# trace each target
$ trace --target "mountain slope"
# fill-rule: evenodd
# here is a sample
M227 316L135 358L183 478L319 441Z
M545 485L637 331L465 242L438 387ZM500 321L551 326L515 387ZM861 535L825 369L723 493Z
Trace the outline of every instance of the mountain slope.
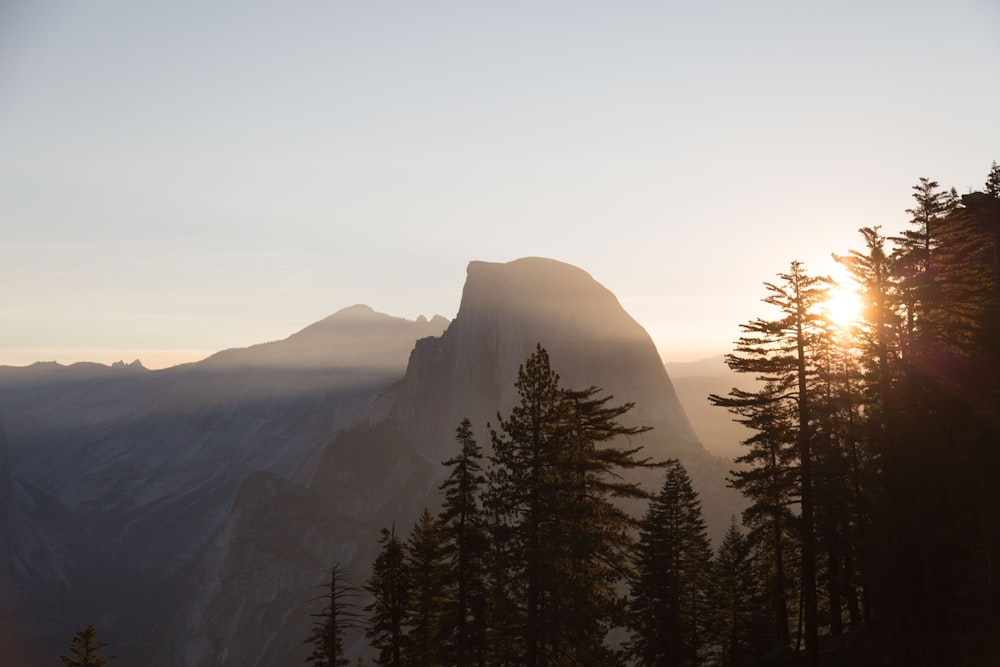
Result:
M724 409L712 405L708 400L709 394L727 395L734 386L749 390L758 384L751 378L735 373L726 366L723 355L693 362L665 364L673 381L680 401L700 440L708 451L729 461L745 453L746 447L740 443L753 435L753 431L733 420L735 416Z
M516 399L514 384L519 366L540 342L546 349L565 386L574 387L600 386L618 402L636 402L627 419L654 427L641 441L653 458L681 457L702 494L709 522L719 534L741 501L722 484L726 468L698 444L650 337L623 309L611 293L578 268L552 260L531 257L504 264L471 262L458 316L441 336L418 341L404 377L352 426L340 432L325 449L312 474L308 488L244 487L224 529L213 543L199 575L208 594L191 603L178 636L196 633L201 640L199 660L221 655L225 648L240 645L240 654L228 654L229 659L246 659L248 664L289 665L302 663L302 641L308 633L309 617L300 610L283 618L281 634L261 619L277 619L295 592L286 587L306 581L321 584L334 561L346 567L357 584L364 581L375 552L377 530L394 525L403 536L422 507L436 508L440 502L438 487L447 472L440 463L455 452L454 430L464 416L473 421L480 442L488 446L486 422L496 423L498 411L506 414ZM280 561L256 543L279 521L288 537L282 541ZM300 518L325 514L340 525L333 534L318 533L315 522ZM176 646L164 653L160 664L211 664L203 661L177 663L182 647ZM657 489L661 478L656 471L642 479L652 489ZM252 580L254 592L247 594L245 583ZM301 522L289 531L286 522ZM301 588L299 600L310 594Z
M206 546L222 527L243 482L259 470L292 478L334 433L349 422L402 374L415 340L442 332L445 319L405 321L355 305L280 341L219 353L203 361L161 371L87 364L64 367L48 363L25 368L0 368L0 410L9 435L9 472L15 487L33 490L16 496L7 518L23 527L27 516L41 536L35 539L23 531L14 546L20 548L53 533L66 537L66 550L91 552L82 538L64 530L65 521L80 526L99 552L82 563L71 557L73 602L60 587L65 578L15 567L24 559L8 547L0 576L14 580L14 589L54 601L44 639L58 650L75 631L93 621L101 630L101 636L127 662L144 662L188 594L191 576ZM54 510L42 515L29 507L31 498L49 499Z

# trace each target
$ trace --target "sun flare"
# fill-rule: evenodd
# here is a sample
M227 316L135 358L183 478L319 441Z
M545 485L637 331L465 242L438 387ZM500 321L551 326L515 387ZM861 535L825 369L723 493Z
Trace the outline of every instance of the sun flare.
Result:
M835 324L842 328L848 328L856 324L861 317L862 305L859 295L855 290L845 286L838 285L831 288L828 298L823 307L828 318Z

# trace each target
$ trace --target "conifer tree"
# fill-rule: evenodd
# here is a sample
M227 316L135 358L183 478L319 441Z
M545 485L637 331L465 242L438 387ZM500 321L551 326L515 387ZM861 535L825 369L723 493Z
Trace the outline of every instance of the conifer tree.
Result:
M822 332L822 320L818 307L827 297L828 278L810 276L800 262L793 261L788 272L779 274L780 283L765 283L768 294L762 301L779 309L780 318L772 320L758 318L740 326L744 334L737 342L735 352L726 356L727 364L736 372L756 374L757 379L767 382L779 391L766 398L781 405L778 410L794 409L794 418L787 421L794 440L798 458L797 481L800 503L799 535L801 584L807 664L812 667L818 663L818 604L816 566L815 509L813 470L814 423L815 419L812 381L816 373L814 349ZM716 404L730 407L724 400L715 397ZM733 397L738 401L745 398L737 394Z
M741 492L751 503L743 513L743 521L750 529L748 540L757 556L757 568L765 617L758 629L758 639L769 651L780 652L790 646L789 619L789 561L797 542L793 533L794 518L792 510L796 488L795 410L793 405L779 399L789 391L789 378L772 379L755 393L734 389L727 398L711 395L711 402L728 409L740 417L736 420L756 433L742 442L750 449L735 460L742 467L731 472L730 485Z
M978 397L991 395L999 371L986 351L996 343L983 336L994 303L995 271L992 260L995 240L958 202L954 192L942 191L936 182L923 178L914 189L915 206L909 210L912 226L896 239L896 299L903 319L897 367L890 379L888 424L875 446L878 453L877 524L871 532L880 535L872 550L877 561L879 618L887 627L899 659L910 664L941 664L951 652L947 629L957 607L955 590L976 590L968 569L965 550L955 546L975 543L982 526L966 527L964 517L981 516L984 495L971 490L988 488L983 464L990 449L977 444L997 437L995 407Z
M439 518L440 531L445 541L445 557L449 565L447 584L450 591L445 603L444 624L447 635L444 639L445 662L460 667L485 664L486 632L488 541L486 521L480 499L485 483L481 462L482 454L472 432L472 423L465 418L456 430L456 440L460 447L459 455L443 463L452 470L441 487L445 495L443 508Z
M611 658L604 640L611 628L625 624L619 585L631 571L630 554L634 548L633 532L638 522L615 501L627 499L646 499L650 496L637 483L624 481L621 472L635 468L659 466L648 459L637 459L640 446L623 446L614 443L648 431L646 427L626 427L618 421L632 408L633 404L611 405L612 396L599 396L601 390L595 386L584 390L562 390L565 403L564 460L561 477L562 503L556 529L561 534L553 557L562 559L552 607L555 617L561 620L562 636L557 638L560 658L576 664L606 664Z
M649 508L640 523L640 537L636 552L636 571L631 586L631 627L633 632L627 647L628 654L640 664L648 667L689 664L699 664L706 648L711 620L709 599L711 551L698 497L683 466L675 458L667 462L663 485L659 493L651 499Z
M741 531L734 516L720 545L712 565L713 582L712 589L713 600L718 614L715 632L716 642L719 648L719 664L728 667L743 663L753 654L757 611L755 605L759 597L749 542Z
M320 612L311 616L317 618L310 635L304 643L313 645L313 650L306 662L317 667L336 667L351 664L344 654L343 638L346 630L360 630L363 626L362 619L356 603L358 591L347 583L345 570L337 563L331 569L329 582L324 585L326 593L318 599L323 600L327 603Z
M414 527L405 548L405 571L409 602L403 619L406 630L402 654L404 664L415 667L429 667L443 663L441 654L443 634L442 618L445 608L445 588L447 573L444 552L444 542L438 525L432 514L425 508Z
M59 656L65 667L106 667L109 661L116 659L116 656L104 657L103 650L108 644L97 640L95 626L92 624L75 634L70 646L71 657L65 656Z
M372 566L372 571L365 588L373 597L373 601L364 610L369 613L369 624L366 634L373 647L380 652L376 663L384 666L401 667L404 638L404 623L409 603L409 595L405 564L405 555L403 543L395 534L393 526L393 531L383 528L379 540L381 549Z
M506 599L518 610L508 628L517 645L524 646L520 664L599 664L610 659L604 636L613 625L620 623L621 600L616 586L628 574L629 529L635 521L614 503L616 499L646 497L641 488L620 478L624 469L653 465L636 457L640 447L622 446L614 441L645 432L645 427L626 427L618 421L632 405L610 406L611 397L597 397L598 387L575 391L561 388L546 351L539 345L533 355L521 366L516 384L520 399L507 419L500 418L500 431L491 431L494 451L489 479L489 510L495 512L504 538L503 555L506 559Z
M503 505L496 493L488 492L485 499L484 507L487 520L486 585L486 642L484 650L487 664L493 667L521 667L524 663L524 645L518 638L523 616L518 600L515 596L516 586L516 553L511 538L514 531L503 517Z
M500 432L490 429L494 452L490 477L490 495L501 520L509 526L507 548L511 558L508 584L511 598L519 601L517 618L508 619L509 640L524 651L521 659L527 667L534 667L545 662L540 634L552 629L542 624L551 620L547 606L552 598L552 583L556 578L548 550L557 544L558 536L553 533L554 519L558 505L557 481L561 471L563 405L557 374L551 369L547 352L539 346L519 369L516 388L521 399L506 420L500 419Z
M1000 164L999 166L995 160L992 163L991 168L986 180L984 189L986 193L995 198L1000 199Z

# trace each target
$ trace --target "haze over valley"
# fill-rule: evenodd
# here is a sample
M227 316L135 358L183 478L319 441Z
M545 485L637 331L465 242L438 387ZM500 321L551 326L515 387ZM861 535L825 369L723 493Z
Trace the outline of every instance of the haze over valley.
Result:
M120 655L149 664L299 664L309 624L308 592L334 561L361 575L370 565L378 529L391 523L408 524L422 506L437 507L436 490L446 470L439 463L454 454L454 429L463 418L470 418L481 441L488 442L487 423L513 406L516 371L539 342L545 344L562 379L569 387L599 386L618 401L636 403L628 421L654 428L640 439L646 456L682 458L702 496L712 534L718 535L743 502L722 484L727 466L700 445L648 334L623 310L614 296L580 269L553 260L528 258L505 264L471 262L457 319L399 319L359 305L347 308L283 340L218 353L196 363L151 372L139 364L0 367L0 422L5 433L3 518L8 549L1 554L10 586L4 608L6 649L32 665L56 654L85 612ZM652 489L657 475L642 480Z
M139 665L177 667L328 665L822 667L979 667L1000 656L1000 309L1000 39L1000 4L994 0L810 3L792 1L421 3L126 2L47 3L13 0L0 8L0 667Z

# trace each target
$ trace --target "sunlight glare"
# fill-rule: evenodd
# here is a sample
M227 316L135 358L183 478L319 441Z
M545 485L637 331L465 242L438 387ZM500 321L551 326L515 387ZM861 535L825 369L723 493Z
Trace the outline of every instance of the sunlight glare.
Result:
M848 284L833 285L829 293L829 297L823 306L826 315L834 324L843 329L849 328L855 325L861 317L862 305L859 295L852 285Z

